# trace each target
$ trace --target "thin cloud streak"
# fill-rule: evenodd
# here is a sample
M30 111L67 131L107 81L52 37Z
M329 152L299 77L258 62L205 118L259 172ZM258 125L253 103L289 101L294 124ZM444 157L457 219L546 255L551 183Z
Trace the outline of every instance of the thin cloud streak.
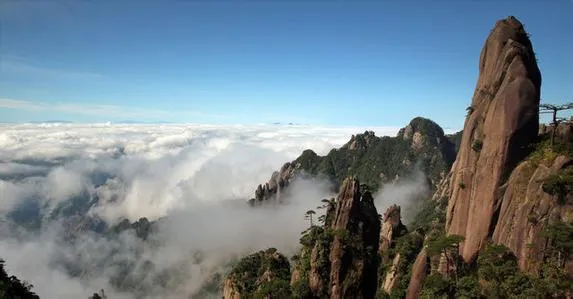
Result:
M0 98L0 108L7 109L21 110L35 112L49 111L54 112L59 112L75 114L111 118L132 118L155 119L168 119L174 117L179 117L183 116L192 117L206 117L213 118L228 117L224 115L203 113L198 111L170 111L151 109L145 109L113 105L91 104L50 103L4 98Z
M57 69L40 67L35 65L24 62L21 59L15 60L2 59L4 60L0 60L0 74L11 75L17 75L37 77L45 79L77 80L95 80L104 79L107 77L99 73L76 71Z

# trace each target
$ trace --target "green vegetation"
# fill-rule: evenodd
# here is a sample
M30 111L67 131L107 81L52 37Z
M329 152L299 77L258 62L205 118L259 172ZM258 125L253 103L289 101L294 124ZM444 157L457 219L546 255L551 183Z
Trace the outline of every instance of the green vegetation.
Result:
M447 137L453 145L454 143L454 150L456 154L459 150L462 138L463 130L462 130L452 134L446 135L446 139Z
M529 223L545 229L538 235L543 238L542 244L527 244L527 250L533 250L539 254L541 262L528 274L521 272L517 257L505 246L497 244L485 244L471 263L465 263L458 253L459 244L465 240L462 236L446 234L445 227L448 198L444 197L437 200L421 200L416 214L409 223L392 234L392 241L388 248L374 255L359 243L361 237L346 230L330 230L328 213L318 218L320 226L312 225L300 237L301 253L293 258L293 267L300 279L294 282L291 288L293 297L298 298L328 297L330 265L329 256L332 242L336 237L344 244L346 263L357 257L373 262L378 268L378 286L376 298L404 298L411 276L413 265L422 249L427 248L427 275L422 283L421 298L564 298L573 293L573 281L571 277L571 261L573 257L573 224L567 211L561 220L553 216L541 217L535 208L526 216ZM310 151L306 151L297 160L300 165L312 174L326 176L339 182L349 174L357 175L359 179L373 190L378 189L381 172L389 180L407 170L405 161L414 162L420 156L427 157L435 148L422 146L421 153L413 149L411 137L420 128L428 129L426 137L435 134L443 136L443 132L432 130L431 124L420 120L415 120L395 138L387 137L377 138L371 131L355 136L348 144L321 157ZM541 136L535 144L523 150L524 156L515 157L515 162L526 161L523 181L528 182L536 169L541 165L551 167L560 155L573 157L573 144L556 137L552 146L548 134ZM573 193L573 166L569 166L543 181L542 190L557 197L560 205L568 207ZM385 276L395 269L395 282L390 294L386 293L382 287ZM312 278L324 287L317 292L315 288L311 291L308 278L311 268L319 273ZM462 132L447 136L451 144L460 145ZM471 149L479 153L483 148L483 142L477 139L472 142ZM318 208L332 210L333 200L324 199ZM431 168L426 168L430 177L439 168L446 164L434 163ZM464 182L458 182L461 189L468 187ZM394 259L397 263L393 270ZM310 212L307 217L314 216Z
M425 170L431 180L435 182L439 181L440 175L443 171L448 171L455 158L455 151L454 144L444 136L443 131L437 124L428 119L417 117L412 120L409 125L414 131L422 133L428 141L422 144L422 148L414 150L412 146L412 140L403 138L400 134L396 137L376 137L372 131L367 131L362 134L355 135L347 144L340 148L331 150L326 156L319 156L311 150L306 150L295 160L295 164L299 164L301 169L310 174L321 177L325 177L339 184L347 177L354 175L364 184L373 190L377 190L381 184L381 173L388 180L393 179L397 175L401 176L410 172L417 162ZM436 138L441 138L440 144L436 143Z
M290 265L288 259L281 254L274 248L269 249L252 254L240 260L230 273L229 278L238 292L243 296L247 298L264 298L268 295L273 294L273 297L280 298L285 298L290 297L291 293L290 284Z
M109 229L112 234L118 234L128 230L133 230L136 236L144 240L148 238L150 234L154 232L154 223L149 221L147 218L143 217L137 221L132 223L127 219L123 219L123 220Z
M573 195L573 165L562 170L555 174L550 175L545 181L542 187L544 192L556 196L560 204L565 204L567 200L567 196Z
M5 269L5 261L0 258L0 298L13 299L36 299L40 297L31 291L32 285L18 279L16 276L8 274Z
M298 257L294 267L298 270L300 279L293 285L293 296L296 298L308 298L312 296L308 280L309 272L311 268L311 263L310 259L312 250L316 247L318 255L314 267L320 271L318 272L320 279L324 282L329 282L330 265L329 258L330 246L335 236L342 238L347 234L341 230L336 231L331 229L315 226L304 232L300 240L300 244L302 245L300 257ZM324 296L328 296L326 288L325 288L315 295L319 297Z
M467 113L468 116L472 114L475 109L471 104L470 107L469 105L466 109Z
M314 215L317 213L313 210L308 210L305 214L305 219L309 220L309 223L310 227L314 226L313 221L313 215Z
M538 141L534 144L531 145L529 149L528 148L529 153L526 160L531 162L536 168L540 163L549 167L559 155L563 155L569 157L573 157L573 142L566 141L559 138L555 139L553 146L551 146L550 136L546 134L540 136Z
M479 153L483 147L483 141L479 140L474 140L472 144L472 148L474 151Z
M400 260L397 269L397 281L390 295L390 298L404 298L406 293L411 274L413 264L417 256L423 245L423 236L415 232L399 237L396 243L395 249L390 252L390 256L389 265L381 266L381 270L390 270L391 263L396 254L400 254ZM379 286L379 293L384 291ZM383 282L384 275L381 276Z

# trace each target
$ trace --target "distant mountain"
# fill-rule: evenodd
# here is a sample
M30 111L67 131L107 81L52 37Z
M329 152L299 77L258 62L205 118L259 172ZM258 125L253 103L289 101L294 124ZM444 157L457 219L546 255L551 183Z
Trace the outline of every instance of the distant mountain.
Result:
M301 177L321 177L331 181L335 186L339 186L346 177L355 176L372 190L377 190L382 183L392 181L402 176L410 174L415 170L419 169L426 173L430 185L435 187L450 168L455 158L455 145L444 133L441 127L431 120L417 116L405 127L401 129L396 137L378 137L371 131L367 131L361 134L353 135L349 141L340 148L331 150L326 156L320 156L310 149L306 150L295 160L284 164L281 169L273 173L269 181L258 186L252 203L259 202L277 197L295 179Z

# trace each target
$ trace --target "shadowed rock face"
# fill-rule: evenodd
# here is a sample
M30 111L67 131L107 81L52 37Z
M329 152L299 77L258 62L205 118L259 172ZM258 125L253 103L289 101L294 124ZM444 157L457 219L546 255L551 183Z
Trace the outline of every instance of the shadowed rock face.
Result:
M420 292L422 288L423 283L428 271L429 265L427 253L425 247L418 255L416 259L412 268L412 272L410 281L407 289L406 296L407 299L414 299L419 297Z
M471 261L485 240L493 231L500 205L500 189L517 163L524 158L525 148L536 139L539 126L538 108L540 99L541 77L530 40L521 23L513 16L497 22L486 41L480 56L480 72L479 77L465 123L459 152L446 184L441 187L440 196L451 196L448 205L446 224L446 233L464 236L465 240L460 248L460 252L465 261Z
M301 257L295 266L291 280L295 294L303 298L374 298L376 293L378 281L378 251L381 224L379 215L376 209L372 195L369 191L361 192L359 181L352 176L344 180L337 198L329 201L324 220L324 226L315 226L309 229L301 239ZM308 292L298 293L297 285L308 284Z
M345 180L338 197L333 219L330 228L334 231L347 231L346 237L335 234L330 250L329 258L330 264L330 286L329 290L330 298L374 298L377 285L377 263L375 257L378 250L380 227L380 220L371 194L367 191L361 194L358 180L349 178Z

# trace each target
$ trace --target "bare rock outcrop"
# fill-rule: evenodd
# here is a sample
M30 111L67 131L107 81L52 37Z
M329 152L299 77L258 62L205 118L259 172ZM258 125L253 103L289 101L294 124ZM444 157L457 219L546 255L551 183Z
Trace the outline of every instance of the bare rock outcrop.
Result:
M369 191L361 192L359 181L352 176L344 180L339 194L336 199L324 200L327 210L321 226L314 226L308 229L301 239L302 251L293 270L296 274L291 280L291 285L296 295L303 298L374 298L376 293L378 281L378 249L380 238L381 221L375 206L373 198Z
M406 299L413 299L418 298L422 288L424 280L427 274L429 266L429 261L426 249L424 248L417 256L412 268L412 271L406 294Z
M384 215L381 229L380 234L380 244L379 249L381 253L389 249L395 240L397 236L405 233L406 229L401 220L401 216L400 207L394 204L388 208Z
M557 174L573 164L570 158L561 155L557 156L547 153L547 157L537 162L533 158L523 162L514 170L509 179L504 193L499 215L499 219L495 227L492 238L495 243L502 244L509 248L516 256L521 270L536 275L544 258L545 250L550 241L545 238L542 233L550 222L556 220L572 221L573 219L567 219L568 215L573 215L572 194L563 194L564 198L560 199L558 194L549 194L544 189L544 184L550 176Z
M281 167L280 171L275 171L271 176L268 182L264 184L259 184L255 192L255 198L251 199L250 202L252 204L256 204L268 200L281 200L281 196L288 186L297 176L300 172L300 165L293 162L287 162Z
M330 229L335 232L330 250L329 259L330 263L329 292L330 298L374 298L377 286L377 263L375 257L378 251L380 227L380 220L371 194L367 191L361 194L359 181L354 178L348 178L344 181L338 199Z
M419 161L425 161L425 165L430 185L434 188L446 174L448 169L455 159L456 155L455 149L455 145L450 139L446 137L442 128L436 123L429 119L421 117L414 117L407 126L399 130L397 137L409 142L410 146L411 155L402 162L404 166L409 167Z
M354 135L352 135L350 141L343 146L343 148L347 148L350 150L364 150L366 149L373 143L376 138L375 133L372 131L366 131L362 134Z
M497 22L486 41L480 56L479 77L465 123L459 152L450 173L449 186L444 186L448 191L441 190L442 194L450 195L446 220L446 230L448 234L465 236L465 240L460 247L460 253L466 262L471 261L493 230L502 200L500 189L518 162L524 158L524 148L533 142L537 135L539 124L538 108L540 99L541 74L538 68L532 45L522 24L513 16Z
M234 282L230 279L226 279L223 284L223 298L226 299L239 299L242 297L241 296L237 287L236 287Z
M391 292L395 285L398 277L398 268L400 264L401 260L401 257L399 253L394 256L394 257L389 271L387 272L383 281L382 287L385 292L389 294Z

